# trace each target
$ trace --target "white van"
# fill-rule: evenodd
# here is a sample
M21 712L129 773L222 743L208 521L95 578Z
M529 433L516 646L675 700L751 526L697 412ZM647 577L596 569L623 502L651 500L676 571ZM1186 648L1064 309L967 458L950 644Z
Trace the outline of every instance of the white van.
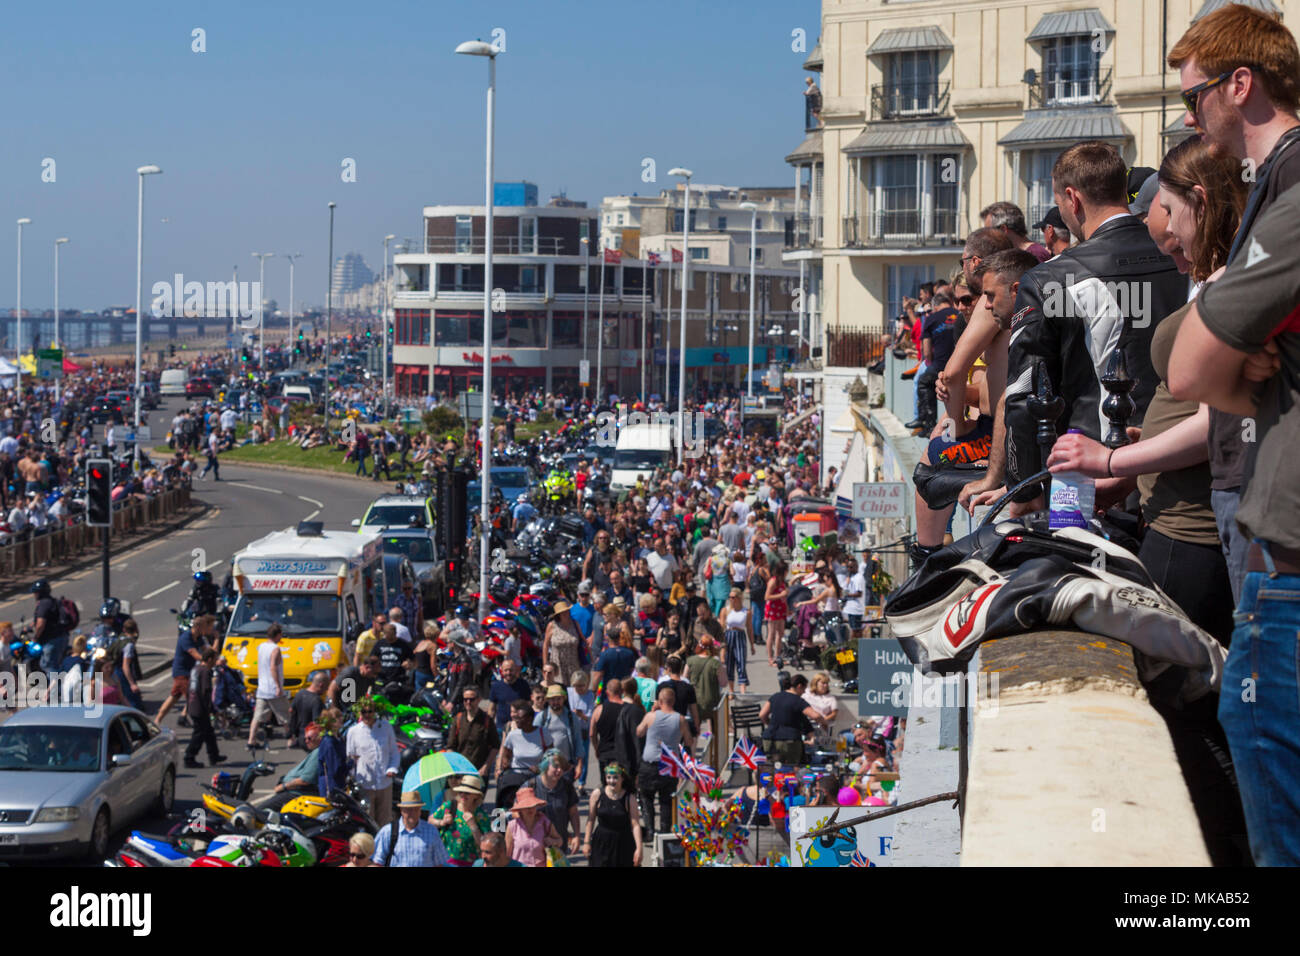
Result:
M305 385L286 385L283 390L282 394L284 399L288 402L294 403L299 402L310 404L314 404L314 397L311 388Z
M183 369L166 369L161 372L159 383L159 395L185 395L189 376L187 371Z
M639 476L648 481L655 468L674 462L673 425L664 423L630 425L620 430L611 468L610 489L615 494L630 491L635 485Z

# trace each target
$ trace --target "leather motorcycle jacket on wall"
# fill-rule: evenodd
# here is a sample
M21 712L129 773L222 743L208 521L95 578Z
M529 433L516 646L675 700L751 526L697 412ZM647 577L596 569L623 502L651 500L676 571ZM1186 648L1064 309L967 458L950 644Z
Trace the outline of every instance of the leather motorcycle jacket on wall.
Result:
M1134 216L1124 216L1102 223L1090 238L1022 275L1010 328L1005 417L1007 439L1006 486L1011 487L1046 467L1036 436L1037 424L1027 407L1035 364L1041 362L1054 393L1065 400L1066 412L1055 422L1058 436L1072 428L1101 441L1110 424L1100 409L1108 394L1099 380L1117 343L1122 348L1135 386L1130 394L1137 409L1129 424L1140 425L1159 380L1150 361L1150 344L1156 324L1187 302L1188 282L1151 239L1144 224ZM1029 501L1039 493L1036 485L1017 495L1017 500Z
M1130 644L1139 675L1149 693L1180 707L1219 689L1226 650L1195 624L1157 587L1138 558L1108 539L1074 527L1047 533L1028 531L1021 523L1004 522L981 529L933 553L921 568L889 600L884 609L892 634L922 673L961 674L983 640L1021 635L1041 629L1076 629Z

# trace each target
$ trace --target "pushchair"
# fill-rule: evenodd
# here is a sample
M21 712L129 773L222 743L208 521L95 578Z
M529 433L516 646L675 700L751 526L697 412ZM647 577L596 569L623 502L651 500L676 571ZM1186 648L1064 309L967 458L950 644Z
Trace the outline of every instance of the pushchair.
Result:
M253 714L253 707L249 700L242 678L221 659L213 671L213 723L215 732L224 739L232 739L237 735L246 736Z

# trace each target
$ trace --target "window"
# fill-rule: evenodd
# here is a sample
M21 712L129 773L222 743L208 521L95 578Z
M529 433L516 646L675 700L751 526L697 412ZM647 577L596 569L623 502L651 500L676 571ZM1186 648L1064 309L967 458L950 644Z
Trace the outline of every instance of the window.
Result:
M617 222L616 224L620 226L624 225L624 218L625 218L623 213L619 213L617 216Z
M430 344L429 338L430 326L430 311L426 309L399 309L394 309L394 344L426 346Z
M589 239L590 223L589 219L583 219L579 221L580 239Z
M763 257L764 249L760 247L756 247L754 251L754 259L756 263L763 263Z
M536 254L537 224L537 217L519 217L519 253L524 254Z
M708 247L690 247L690 258L693 260L709 260L710 256Z
M1044 106L1095 103L1099 99L1100 50L1095 50L1091 36L1081 35L1050 40L1043 47Z
M1026 212L1026 221L1029 225L1042 221L1049 209L1054 205L1052 190L1052 169L1060 153L1060 150L1039 150L1026 153L1022 159L1026 173L1026 179L1028 186L1028 202Z
M763 221L762 217L756 217L755 222L755 229L759 231L763 230Z
M674 212L673 229L674 233L683 231L683 210L677 210ZM690 215L690 227L691 231L695 231L696 225L697 210L692 209Z
M719 216L717 222L717 229L720 231L725 231L727 228L727 217L723 216Z
M938 108L937 66L934 51L908 51L895 54L889 59L888 84L886 91L885 116L927 115L936 112Z
M869 235L871 239L920 239L954 236L959 232L958 209L961 175L961 157L956 154L891 154L870 158L868 171L867 200L869 212Z
M457 215L455 225L456 253L461 254L471 253L472 248L472 217Z
M581 312L557 312L552 315L552 348L577 347L581 345Z
M902 311L902 301L904 297L916 297L920 285L934 280L935 272L933 265L889 265L888 272L887 303L886 321L891 324Z
M519 270L519 292L525 294L536 294L540 291L539 276L539 268L536 266L521 266Z
M544 312L507 312L508 330L507 346L546 348L546 317Z
M434 336L436 346L481 346L483 342L483 315L482 311L470 312L454 312L441 310L436 313ZM493 345L506 345L508 331L508 320L505 314L498 313L493 315Z

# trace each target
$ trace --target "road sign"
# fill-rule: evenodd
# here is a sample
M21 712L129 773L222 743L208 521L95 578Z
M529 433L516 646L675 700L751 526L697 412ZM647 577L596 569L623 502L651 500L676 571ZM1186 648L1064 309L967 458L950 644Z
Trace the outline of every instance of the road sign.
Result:
M589 360L580 360L579 377L579 385L583 387L589 387L591 384L591 364Z
M881 639L863 638L858 641L857 659L860 713L887 716L907 716L913 673L913 665L897 641L887 638Z
M53 380L63 378L63 351L59 349L42 349L37 351L37 378L44 380Z
M881 519L886 518L905 519L907 515L906 483L870 483L858 482L853 484L853 517L863 519Z
M125 430L124 437L124 441L129 444L133 444L137 442L148 442L152 441L151 426L142 425L137 429L129 428Z
M483 392L462 392L457 397L459 414L466 421L481 421L483 416Z

